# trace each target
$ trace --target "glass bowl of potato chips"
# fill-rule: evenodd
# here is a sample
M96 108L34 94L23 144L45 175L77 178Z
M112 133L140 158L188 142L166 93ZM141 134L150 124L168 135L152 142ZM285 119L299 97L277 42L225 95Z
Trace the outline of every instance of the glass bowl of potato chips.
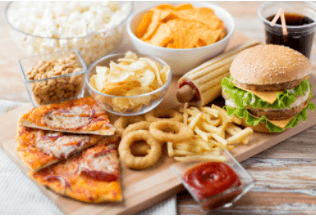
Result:
M181 75L198 66L204 62L221 53L225 50L234 31L235 26L233 18L230 13L215 4L204 2L169 2L167 3L155 3L135 13L128 19L127 26L127 32L134 46L139 53L148 54L155 53L155 56L160 58L166 61L172 69L174 75Z
M140 115L150 111L160 104L167 92L171 80L172 74L169 65L162 60L152 56L137 54L129 51L124 54L117 54L109 55L100 59L90 66L85 78L89 92L101 107L111 113L123 116L129 116Z

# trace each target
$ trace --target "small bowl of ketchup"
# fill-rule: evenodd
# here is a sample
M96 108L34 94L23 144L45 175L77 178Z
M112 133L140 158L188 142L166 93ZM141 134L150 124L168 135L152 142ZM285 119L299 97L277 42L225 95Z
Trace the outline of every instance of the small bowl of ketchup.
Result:
M224 162L215 162L213 161L189 163L178 163L170 167L176 175L181 181L184 186L198 203L203 211L208 212L220 208L226 208L230 207L246 193L252 188L255 182L253 178L232 156L228 151L224 150L222 151L227 160Z

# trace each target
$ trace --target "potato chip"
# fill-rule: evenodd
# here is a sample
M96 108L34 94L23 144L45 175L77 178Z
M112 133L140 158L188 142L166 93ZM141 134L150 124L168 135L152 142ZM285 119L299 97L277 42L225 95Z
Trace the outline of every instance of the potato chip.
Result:
M134 88L139 87L142 85L137 81L127 81L125 82L121 82L115 83L107 82L105 86L104 87L101 92L105 94L117 96L125 96L128 91Z
M113 100L113 109L118 112L125 112L129 109L131 105L130 104L130 100L127 98L115 98L111 99Z
M125 58L121 58L117 60L119 61L118 62L124 63L125 65L129 65L129 64L134 62L137 60Z
M150 92L150 89L143 87L138 87L133 89L128 92L127 92L126 96L130 96L143 95L143 96L136 97L134 98L130 98L129 101L131 106L136 107L140 105L150 105L151 100L151 96L150 95L146 95L144 96L143 94Z
M207 30L203 32L202 33L200 37L200 40L204 42L206 44L212 44L216 42L219 38L222 32L222 29L218 29L220 30L214 30L216 31L211 30Z
M156 9L165 10L169 9L170 10L175 10L175 7L169 4L163 4L159 5L155 7Z
M162 82L165 83L169 80L168 79L170 71L170 67L168 66L164 66L162 70L160 70L160 74Z
M107 67L96 66L96 71L97 75L96 78L95 83L97 90L101 91L103 88L106 82L108 74L110 73L110 69Z
M155 63L151 60L147 58L139 58L139 60L144 62L153 69L157 79L158 83L158 84L162 86L163 85L160 75L160 73Z
M150 11L146 12L143 16L141 21L136 31L136 36L140 38L146 33L149 26L152 20L153 12L154 11Z
M216 30L219 27L220 23L220 19L215 15L213 10L209 8L193 8L195 9L183 10L178 12L178 16L182 18L182 19L186 19L199 22L205 24L208 28L212 30Z
M128 51L124 54L124 58L127 59L132 59L137 61L138 60L138 56L134 53L130 51Z
M147 69L143 72L137 75L135 79L140 83L142 87L146 87L150 86L155 79L155 75L152 71Z
M174 38L174 46L177 48L193 48L199 39L201 34L205 31L207 30L207 28L201 24L195 21L183 20L178 19L167 22L167 24L170 28L173 34Z
M112 83L122 82L128 79L129 77L134 76L135 73L131 71L124 71L121 67L124 65L119 65L113 62L111 62L110 65L110 73L107 77L108 81Z
M160 10L155 10L154 9L153 14L150 25L148 27L147 31L142 38L142 40L146 40L151 38L151 37L154 33L160 24Z
M167 24L161 24L158 28L156 32L153 36L149 41L150 44L158 46L162 46L162 47L166 45L167 43L173 39L171 30Z
M194 9L194 8L192 4L184 3L182 4L181 4L175 7L174 10L178 11L183 10Z
M115 64L115 67L120 69L124 71L129 71L133 72L142 70L143 69L146 67L147 67L147 63L142 61L134 61L134 62L128 65L116 64L114 62L113 64ZM111 65L113 63L109 64Z

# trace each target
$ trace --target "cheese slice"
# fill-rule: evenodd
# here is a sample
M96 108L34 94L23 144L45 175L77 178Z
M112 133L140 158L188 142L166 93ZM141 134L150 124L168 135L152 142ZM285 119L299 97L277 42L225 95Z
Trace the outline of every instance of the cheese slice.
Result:
M273 120L267 119L268 121L276 126L280 127L281 128L285 128L287 125L295 116L292 117L287 119L281 120ZM248 112L249 114L250 115L258 119L260 119L259 117L255 116ZM306 106L309 104L306 102L303 109L307 107Z
M277 99L277 94L280 93L285 92L283 91L259 91L249 90L239 86L233 81L231 82L240 89L241 89L254 94L263 100L269 103L269 104L273 104ZM303 78L303 80L307 79L311 76L307 76Z
M287 119L281 120L269 120L268 118L268 121L277 126L281 128L285 128L287 125L295 116L292 117Z
M268 91L270 92L265 91L261 91L249 90L245 88L238 86L233 80L232 82L233 84L240 89L241 89L254 94L263 100L269 102L267 103L273 104L277 99L277 94L280 92L281 93L285 91Z

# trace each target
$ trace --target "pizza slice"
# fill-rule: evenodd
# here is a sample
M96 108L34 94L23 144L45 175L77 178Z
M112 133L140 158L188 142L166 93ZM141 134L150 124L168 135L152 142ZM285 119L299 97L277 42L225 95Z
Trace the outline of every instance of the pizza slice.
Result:
M36 172L31 171L28 175L41 184L60 194L85 202L93 203L108 202L114 202L121 201L122 197L120 185L120 178L118 154L117 151L118 137L114 136L112 137L108 137L100 140L98 144L78 154L71 156L68 160L60 162L56 164Z
M100 107L96 103L92 97L88 97L75 100L63 102L64 103L46 105L34 108L25 114L21 116L21 124L24 126L46 130L51 130L71 133L82 134L110 135L114 135L115 129L111 124L105 111Z
M17 153L27 167L32 170L36 171L58 162L66 158L66 159L71 155L91 146L96 144L102 137L97 135L77 135L51 131L47 131L39 129L30 128L23 126L19 124L16 138L17 144Z

